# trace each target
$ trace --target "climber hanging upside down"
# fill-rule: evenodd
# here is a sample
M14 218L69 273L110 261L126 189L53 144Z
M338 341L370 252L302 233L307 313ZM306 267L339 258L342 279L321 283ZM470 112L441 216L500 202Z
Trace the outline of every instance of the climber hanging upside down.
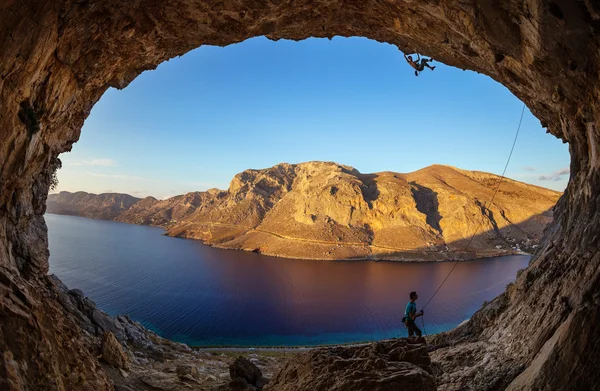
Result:
M433 59L424 59L426 58L421 59L419 54L417 52L417 57L418 57L416 61L413 60L412 56L404 54L404 56L409 65L415 69L415 76L419 76L419 72L423 71L425 67L430 68L428 69L434 70L436 66L431 66L427 63L433 61Z

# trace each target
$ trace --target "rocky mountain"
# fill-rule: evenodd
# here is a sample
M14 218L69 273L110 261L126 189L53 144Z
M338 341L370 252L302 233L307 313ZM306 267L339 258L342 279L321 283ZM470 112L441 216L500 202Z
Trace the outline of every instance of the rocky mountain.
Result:
M501 177L492 174L439 165L435 165L407 174L388 172L363 174L351 167L329 162L309 162L298 164L281 164L265 169L244 171L233 178L227 191L212 189L205 192L193 192L163 200L148 197L140 200L127 195L108 194L64 193L49 196L48 212L74 214L97 218L111 218L123 222L165 227L168 235L202 240L206 244L222 248L253 251L276 256L312 259L353 259L434 260L455 259L465 248L474 232L479 232L469 245L468 258L506 254L535 247L545 227L552 219L552 209L561 193L504 178L492 205L488 204Z
M57 214L72 215L98 219L110 220L114 219L133 205L137 203L141 199L127 194L113 193L106 193L98 195L84 192L78 192L72 193L64 191L57 194L49 194L47 201L47 212Z

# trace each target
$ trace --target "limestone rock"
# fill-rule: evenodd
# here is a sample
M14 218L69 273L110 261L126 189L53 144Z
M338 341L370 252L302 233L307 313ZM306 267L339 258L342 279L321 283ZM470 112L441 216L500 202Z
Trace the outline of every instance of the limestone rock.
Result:
M354 390L358 391L381 390L436 390L436 383L432 373L431 364L423 338L408 338L376 343L357 347L343 347L319 349L300 354L290 360L264 389L271 391L339 391Z
M122 346L111 332L106 332L103 337L102 346L102 359L108 363L116 368L127 369L129 366L129 361L127 355L124 351Z
M7 274L5 269L0 268L0 308L2 308L2 319L0 326L0 390L47 390L51 391L68 390L113 390L112 383L101 367L96 357L99 354L95 338L84 332L79 323L63 306L53 281L47 278L28 281L19 276Z
M291 2L174 0L166 2L70 1L22 1L4 1L0 6L0 148L0 332L0 368L6 368L14 382L0 375L0 388L107 390L113 388L94 355L95 338L68 314L57 293L44 275L48 272L48 240L44 217L47 195L59 154L70 150L94 104L109 87L124 88L142 72L202 45L228 45L253 37L300 40L311 37L360 36L395 45L404 52L417 51L445 64L489 75L521 99L552 135L569 144L571 157L569 185L555 209L535 257L505 293L477 313L460 330L445 334L446 345L431 354L454 348L487 349L498 354L470 355L487 363L461 381L459 364L445 366L444 373L453 375L453 384L468 390L471 380L482 379L493 385L513 382L511 389L525 388L573 390L594 389L600 382L600 373L597 369L600 274L600 110L598 104L600 93L600 5L593 1L526 0L522 1L362 1L298 0ZM236 221L255 221L272 201L266 195L260 200L248 200L250 216L234 208L230 209ZM267 177L257 187L267 192L278 180ZM212 237L227 239L227 233L215 229ZM506 364L515 371L493 371ZM234 188L241 195L246 191L236 181ZM424 196L423 209L429 211L431 204Z
M197 367L193 365L189 364L183 364L185 365L181 365L177 366L176 371L178 377L182 380L188 380L195 381L197 378L199 374Z

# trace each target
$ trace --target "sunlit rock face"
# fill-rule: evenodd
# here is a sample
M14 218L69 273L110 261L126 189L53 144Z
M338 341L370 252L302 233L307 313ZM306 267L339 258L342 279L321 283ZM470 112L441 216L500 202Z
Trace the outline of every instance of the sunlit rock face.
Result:
M507 87L529 107L551 134L570 144L572 177L555 213L555 221L546 232L544 244L529 267L505 293L477 314L467 325L445 336L447 342L464 340L452 349L469 349L473 371L456 371L459 365L444 358L444 347L435 352L445 373L439 376L449 386L487 386L483 389L589 389L600 381L594 358L600 344L600 254L598 250L600 234L600 135L598 124L600 6L595 1L480 1L421 0L339 1L325 0L263 1L259 0L120 2L116 1L10 0L0 4L0 179L0 265L1 271L0 380L14 389L101 389L108 385L83 333L65 333L60 309L51 293L47 293L43 277L48 268L47 234L42 214L57 155L68 150L78 138L81 127L91 108L109 86L122 88L143 71L204 44L225 45L261 35L298 40L309 37L362 36L396 45L401 51L417 51L450 65L487 74Z
M235 175L227 191L211 190L204 192L193 192L159 201L151 197L137 202L113 219L122 222L155 225L165 228L168 235L202 240L206 244L221 248L259 252L268 255L288 258L329 260L336 259L364 259L426 261L464 259L512 254L510 245L534 248L547 225L552 219L552 209L562 193L522 183L483 172L462 170L451 166L433 165L411 173L386 172L363 174L351 167L331 162L308 162L296 164L283 163L260 170L250 169ZM118 198L111 194L91 195L79 193L52 194L48 197L47 210L62 214L92 215L101 218L122 205L111 202ZM501 188L495 195L493 204L487 205L501 182ZM96 206L105 204L108 198L110 208ZM469 253L464 252L468 242Z

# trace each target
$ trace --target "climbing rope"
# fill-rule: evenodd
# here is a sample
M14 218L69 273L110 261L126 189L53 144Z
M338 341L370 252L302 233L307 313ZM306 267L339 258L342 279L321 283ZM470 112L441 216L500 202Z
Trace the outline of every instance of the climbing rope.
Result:
M524 103L523 106L518 126L509 155L500 179L499 178L498 184L489 202L484 207L486 210L491 205L499 189L501 183L505 176L506 171L511 159L517 140L520 130L524 113L525 107ZM458 260L456 260L453 266L446 277L444 279L434 293L421 309L425 309L427 306L433 299L448 279L458 264L462 259L474 238L478 232L482 224L485 219L485 216L483 216L480 222L460 256ZM424 322L422 318L422 323L424 328Z

